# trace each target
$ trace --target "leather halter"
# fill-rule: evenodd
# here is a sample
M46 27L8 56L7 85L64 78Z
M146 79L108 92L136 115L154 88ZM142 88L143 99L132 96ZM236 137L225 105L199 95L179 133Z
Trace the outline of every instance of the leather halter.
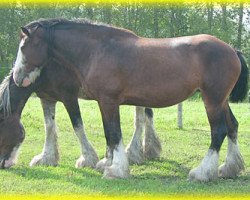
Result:
M48 46L48 58L40 67L39 66L40 70L49 64L52 59L54 59L53 51L54 45L54 39L55 25L59 23L50 24L52 25L47 25L47 26L40 23L38 23L38 27L37 25L36 29L41 28L45 29L45 41L47 42Z
M45 39L48 45L48 55L49 57L53 57L53 51L54 39L55 25L59 24L57 23L59 22L55 23L54 23L50 25L44 25L40 23L38 23L37 30L40 27L44 29L45 29Z

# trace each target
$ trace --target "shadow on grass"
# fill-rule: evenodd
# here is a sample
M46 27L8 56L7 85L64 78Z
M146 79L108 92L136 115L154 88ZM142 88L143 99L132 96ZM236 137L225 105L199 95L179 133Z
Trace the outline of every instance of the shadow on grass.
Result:
M70 178L74 176L78 176L80 175L83 177L88 178L86 177L92 178L97 177L101 177L101 174L89 168L81 169L77 169L73 167L66 165L60 165L56 167L47 166L49 167L43 166L29 167L25 166L21 166L17 168L12 168L8 169L8 171L26 179L44 179L48 178L49 179L60 180Z
M189 169L174 161L168 160L156 160L152 161L146 161L143 165L133 166L130 168L143 168L148 170L133 173L129 179L124 179L112 180L102 179L102 173L97 172L94 170L89 168L81 169L77 169L72 166L62 164L57 167L45 167L39 166L31 168L26 166L21 166L8 169L8 173L12 173L28 181L37 180L52 180L59 183L62 182L67 182L73 184L77 187L82 188L89 188L87 189L103 193L119 193L117 192L127 193L124 191L135 191L144 193L153 192L153 193L157 192L167 186L164 186L163 182L174 182L180 180L184 177L184 182L186 179L187 173Z
M163 179L174 180L186 178L190 169L184 165L173 160L165 159L156 159L158 160L147 161L142 165L136 166L139 168L138 172L140 168L144 169L139 173L132 177L134 178L139 179Z
M223 186L225 184L230 186L229 191L236 186L249 184L250 180L249 174L246 174L236 179L227 180L219 179L216 181L204 184L189 182L187 180L188 173L190 169L176 161L161 159L162 160L147 161L142 165L135 165L131 167L131 177L128 179L124 179L112 180L102 179L102 174L90 168L81 169L77 169L72 166L66 165L61 165L57 167L35 167L31 168L23 166L16 167L6 170L9 172L21 177L28 181L37 180L47 180L45 179L53 180L54 184L61 185L63 182L73 184L77 189L75 194L89 191L106 194L132 194L136 193L151 194L163 194L181 191L184 192L200 191L201 192L207 187L211 188L216 191L220 192L220 187L224 188L225 192L227 192ZM28 183L32 185L32 182ZM76 191L71 191L72 193Z
M68 165L61 164L60 166L54 167L48 166L50 167L43 166L29 167L21 165L21 166L8 169L8 172L13 173L24 178L29 179L42 179L46 178L55 179L63 179L63 175L70 177L75 176L80 176L84 178L96 178L94 177L102 178L102 173L90 168L86 168L78 169L72 166ZM140 173L136 172L136 174L131 177L137 179L141 179L148 178L146 179L157 178L173 178L173 179L185 177L190 169L183 165L175 161L166 159L155 159L157 160L147 161L140 165L131 165L130 168L137 168L137 171L140 171L142 167L144 169Z

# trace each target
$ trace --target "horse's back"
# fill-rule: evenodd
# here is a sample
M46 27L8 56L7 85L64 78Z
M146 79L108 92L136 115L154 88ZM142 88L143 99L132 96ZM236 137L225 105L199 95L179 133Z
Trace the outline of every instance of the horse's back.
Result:
M195 36L190 36L175 38L160 39L133 37L120 38L119 40L111 40L105 47L102 58L97 63L101 63L95 66L94 74L91 78L94 86L101 87L111 95L119 96L124 104L136 104L140 98L141 106L148 105L155 107L162 107L172 105L180 102L184 100L193 93L196 89L206 90L210 85L217 84L222 86L224 91L228 92L231 88L232 82L236 81L240 68L237 57L233 49L227 44L212 36L206 35L199 35ZM101 80L96 78L102 76ZM232 80L228 81L229 76ZM226 78L223 78L224 73Z

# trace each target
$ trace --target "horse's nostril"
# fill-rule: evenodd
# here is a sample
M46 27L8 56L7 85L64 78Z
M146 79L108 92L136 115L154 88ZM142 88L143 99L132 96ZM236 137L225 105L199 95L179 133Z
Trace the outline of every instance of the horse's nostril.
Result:
M28 79L27 77L23 79L22 83L22 87L26 87L30 85L31 83L29 79L29 77Z

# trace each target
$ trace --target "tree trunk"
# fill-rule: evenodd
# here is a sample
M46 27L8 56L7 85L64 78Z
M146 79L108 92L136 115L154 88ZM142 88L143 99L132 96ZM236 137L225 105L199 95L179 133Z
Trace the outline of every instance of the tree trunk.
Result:
M175 31L174 27L175 21L175 11L174 7L171 6L170 9L170 14L169 25L170 33L170 37L174 37L175 35Z
M210 3L208 4L207 5L207 13L208 27L208 31L210 35L212 32L213 17L214 7L213 9L213 5L214 4Z
M112 7L108 5L106 5L103 9L103 13L104 21L109 24L111 24L112 14L111 10L112 12Z
M155 6L153 10L154 14L154 37L157 38L159 37L159 28L158 15L159 9Z
M87 16L89 19L93 19L94 15L93 8L91 7L87 7Z
M179 103L178 106L178 117L177 124L178 128L182 129L183 127L183 108L182 103Z
M170 30L170 37L174 37L176 35L175 30L175 24L176 22L175 17L176 11L174 7L171 7L170 10L169 28ZM178 128L182 129L183 127L183 119L182 121L183 116L183 112L182 103L179 103L177 109L177 124Z
M224 35L227 31L227 9L226 4L222 4L222 30L224 31Z
M175 19L176 11L174 7L171 7L170 10L170 18L169 23L170 33L170 37L174 37L176 35L175 30L175 25L176 21ZM179 103L177 109L177 124L178 128L182 129L183 127L183 122L182 117L183 119L183 114L182 103Z
M239 22L238 26L237 39L236 47L239 49L241 49L242 37L243 20L243 3L240 3L239 12L238 10L239 18Z

